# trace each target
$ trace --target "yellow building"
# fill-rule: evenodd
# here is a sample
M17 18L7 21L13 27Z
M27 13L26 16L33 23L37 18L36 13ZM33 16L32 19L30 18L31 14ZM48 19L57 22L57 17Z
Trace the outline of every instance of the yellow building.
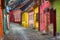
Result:
M24 11L26 12L23 12L22 17L22 26L25 26L23 27L28 28L28 12Z
M38 26L39 28L38 23L38 6L36 5L33 10L34 10L34 27L37 31L38 30Z

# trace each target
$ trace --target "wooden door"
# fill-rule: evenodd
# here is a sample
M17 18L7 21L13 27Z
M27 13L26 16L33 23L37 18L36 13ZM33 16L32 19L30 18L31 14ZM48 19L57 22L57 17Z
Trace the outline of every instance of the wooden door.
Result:
M29 27L33 27L34 25L34 12L32 11L33 12L29 12L29 18L28 23L29 21Z

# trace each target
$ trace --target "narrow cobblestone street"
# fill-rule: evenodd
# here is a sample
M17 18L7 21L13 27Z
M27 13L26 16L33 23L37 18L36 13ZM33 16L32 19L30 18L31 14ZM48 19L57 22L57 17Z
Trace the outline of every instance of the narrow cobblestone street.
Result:
M0 40L60 40L60 0L0 0Z
M40 32L33 29L27 28L29 29L24 28L18 24L14 23L12 23L10 24L10 28L11 28L8 32L4 37L4 40L54 40L52 39L56 40L60 40L56 38L57 39L52 38L52 35L51 34L47 35L41 35L41 33Z

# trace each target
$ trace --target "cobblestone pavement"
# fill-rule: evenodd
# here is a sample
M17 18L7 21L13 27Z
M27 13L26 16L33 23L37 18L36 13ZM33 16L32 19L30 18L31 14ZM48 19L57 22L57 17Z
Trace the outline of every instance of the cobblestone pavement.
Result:
M59 36L58 38L56 37L57 38L52 37L52 34L46 35L42 35L40 32L33 29L27 28L29 29L24 28L18 24L12 23L10 25L11 27L9 28L11 28L8 32L4 37L4 40L60 40L59 38L60 38Z

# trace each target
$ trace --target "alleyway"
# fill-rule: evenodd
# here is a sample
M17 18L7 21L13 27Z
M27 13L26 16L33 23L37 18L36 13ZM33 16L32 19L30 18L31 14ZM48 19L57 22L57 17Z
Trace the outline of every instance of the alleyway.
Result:
M9 30L8 35L7 33L4 37L4 40L53 40L51 39L52 35L51 34L49 35L41 35L41 33L35 30L28 28L29 29L24 28L18 24L14 23L10 23L10 25L11 29ZM56 40L60 40L58 39L53 39Z

